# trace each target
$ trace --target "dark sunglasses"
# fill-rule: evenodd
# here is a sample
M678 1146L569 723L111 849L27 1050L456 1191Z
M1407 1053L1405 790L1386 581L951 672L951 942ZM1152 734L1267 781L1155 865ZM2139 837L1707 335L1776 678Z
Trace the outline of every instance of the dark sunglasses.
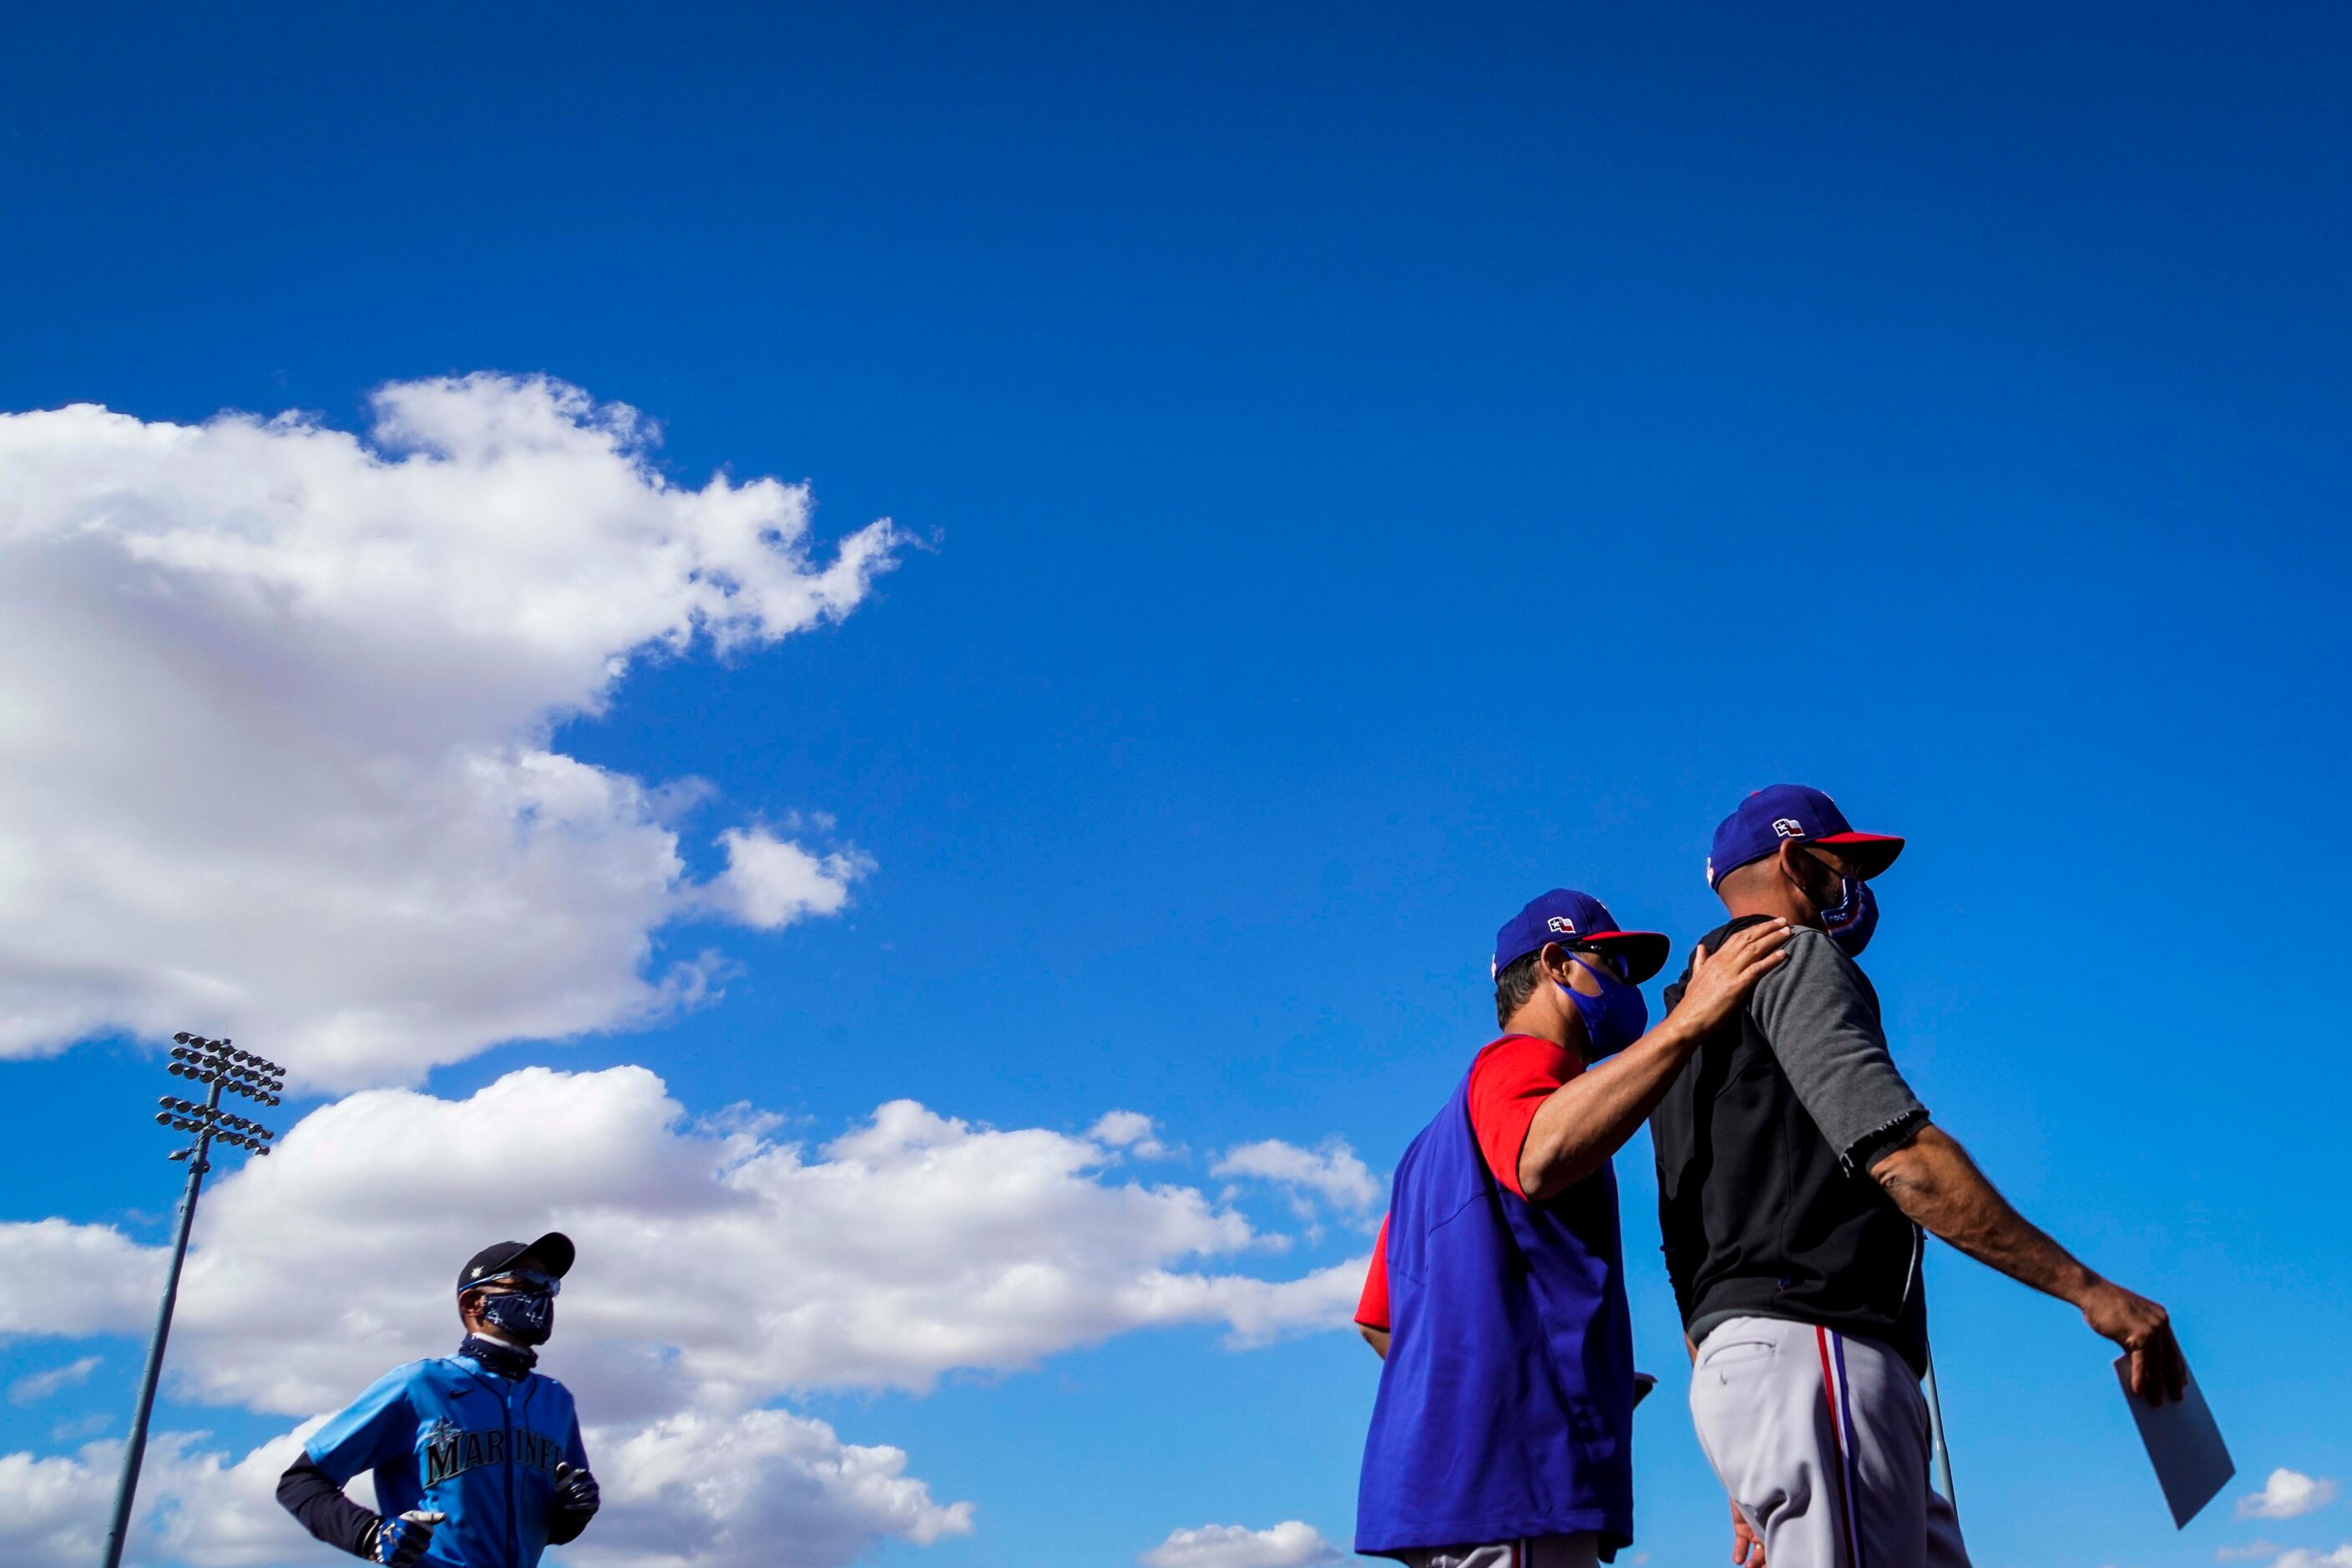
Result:
M533 1270L516 1270L490 1278L468 1288L469 1289L487 1289L502 1286L516 1293L553 1297L560 1294L562 1281L555 1277Z
M1572 951L1587 954L1598 960L1622 982L1630 984L1630 964L1622 953L1590 946L1580 946Z

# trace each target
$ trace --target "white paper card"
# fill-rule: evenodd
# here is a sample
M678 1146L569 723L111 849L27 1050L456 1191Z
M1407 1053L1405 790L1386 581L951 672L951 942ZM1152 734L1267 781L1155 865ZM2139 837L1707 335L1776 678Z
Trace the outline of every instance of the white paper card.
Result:
M2177 1527L2184 1527L2234 1476L2234 1465L2193 1373L2188 1378L2183 1399L2157 1405L2132 1394L2129 1388L2129 1353L2114 1363L2126 1400L2152 1463Z

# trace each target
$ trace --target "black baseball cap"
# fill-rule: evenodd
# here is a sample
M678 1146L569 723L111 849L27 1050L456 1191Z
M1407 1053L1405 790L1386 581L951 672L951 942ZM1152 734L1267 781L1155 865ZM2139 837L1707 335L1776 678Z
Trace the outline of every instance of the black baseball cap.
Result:
M560 1232L549 1232L531 1242L501 1241L475 1253L460 1271L457 1286L458 1294L511 1269L519 1259L528 1255L539 1260L547 1274L559 1279L564 1276L575 1261L576 1249L571 1238Z

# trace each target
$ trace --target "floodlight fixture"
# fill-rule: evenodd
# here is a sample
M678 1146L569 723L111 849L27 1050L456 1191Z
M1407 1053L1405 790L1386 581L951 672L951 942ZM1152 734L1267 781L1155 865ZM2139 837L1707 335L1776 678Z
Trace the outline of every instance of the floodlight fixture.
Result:
M285 1070L250 1052L236 1049L228 1038L212 1039L186 1031L173 1033L166 1069L171 1076L210 1086L204 1104L169 1095L157 1098L156 1123L194 1136L193 1143L169 1152L167 1158L188 1165L173 1248L133 1415L102 1562L104 1568L120 1568L159 1379L203 1178L212 1168L208 1153L218 1143L267 1156L275 1132L250 1120L222 1111L222 1091L236 1092L275 1107Z

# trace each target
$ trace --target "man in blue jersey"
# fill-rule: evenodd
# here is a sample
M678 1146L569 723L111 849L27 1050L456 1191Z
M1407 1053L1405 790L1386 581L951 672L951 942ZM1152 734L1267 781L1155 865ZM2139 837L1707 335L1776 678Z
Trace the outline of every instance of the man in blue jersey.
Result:
M545 1546L576 1540L599 1507L598 1487L588 1468L572 1395L562 1384L534 1371L537 1349L551 1333L554 1298L576 1255L570 1238L551 1232L530 1243L500 1242L476 1254L459 1273L456 1300L466 1332L457 1353L394 1368L312 1436L278 1483L278 1500L320 1540L367 1561L399 1568L534 1568ZM350 1500L341 1489L360 1470L371 1470L380 1514Z
M1758 980L1779 963L1788 927L1764 921L1695 962L1682 1007L1653 1031L1639 986L1665 963L1667 937L1623 931L1597 899L1558 889L1530 902L1498 931L1492 962L1500 1037L1479 1052L1454 1095L1401 1159L1357 1321L1384 1363L1363 1463L1355 1549L1423 1568L1588 1568L1633 1539L1631 1425L1636 1390L1612 1156L1643 1122L1706 1030L1735 1012Z

